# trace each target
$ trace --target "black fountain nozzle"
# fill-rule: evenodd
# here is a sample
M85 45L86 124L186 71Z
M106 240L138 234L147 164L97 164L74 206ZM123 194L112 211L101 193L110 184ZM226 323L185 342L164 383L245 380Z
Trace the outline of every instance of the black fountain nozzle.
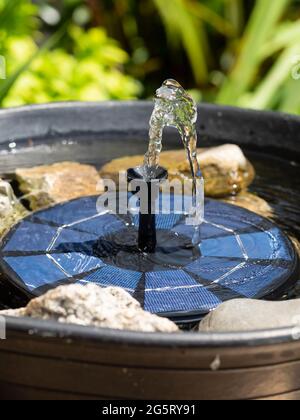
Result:
M160 183L168 178L168 173L166 169L162 167L152 168L151 171L151 177L146 178L142 167L137 167L128 169L127 174L127 180L129 184L133 181L139 181L137 187L140 190L143 183L145 183L143 191L147 191L146 197L146 204L141 202L139 218L138 246L141 251L147 253L154 253L156 248L157 241L156 236L156 214L155 216L156 203L159 193L159 187Z

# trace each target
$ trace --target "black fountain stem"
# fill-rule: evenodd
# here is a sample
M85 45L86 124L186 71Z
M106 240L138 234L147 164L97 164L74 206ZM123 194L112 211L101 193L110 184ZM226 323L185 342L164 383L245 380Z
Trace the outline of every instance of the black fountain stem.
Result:
M127 173L128 183L137 180L140 182L144 182L147 189L147 207L145 212L144 205L140 203L138 242L138 246L141 251L147 253L154 253L156 248L157 241L156 234L156 217L155 213L156 205L156 201L159 195L159 184L168 178L168 172L162 167L155 168L154 174L151 178L151 180L145 179L141 167L128 169Z
M140 211L139 218L139 228L138 245L140 250L144 252L151 253L155 252L157 242L156 233L156 216L153 209L153 205L152 192L155 187L156 190L155 182L147 182L148 198L148 210L146 214ZM156 201L156 196L153 201Z

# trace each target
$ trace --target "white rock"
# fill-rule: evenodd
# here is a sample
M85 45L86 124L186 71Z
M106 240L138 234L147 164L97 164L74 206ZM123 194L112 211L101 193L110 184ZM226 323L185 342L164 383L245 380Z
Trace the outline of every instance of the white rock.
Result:
M214 311L205 317L199 326L199 331L204 332L235 332L252 331L286 327L295 326L300 327L300 299L294 300L275 302L241 299L238 299L226 302L221 305Z
M240 147L236 145L232 144L224 144L224 145L207 149L201 153L199 153L199 163L208 166L215 166L219 168L224 172L231 171L237 171L240 169L246 169L248 162Z
M31 301L26 308L16 310L2 311L0 315L15 316L23 316L48 320L55 320L62 323L67 323L85 326L92 326L117 329L150 332L179 332L177 325L165 318L158 317L143 310L138 302L122 289L113 287L105 288L101 288L92 284L84 285L75 285L61 286L48 292L44 295Z

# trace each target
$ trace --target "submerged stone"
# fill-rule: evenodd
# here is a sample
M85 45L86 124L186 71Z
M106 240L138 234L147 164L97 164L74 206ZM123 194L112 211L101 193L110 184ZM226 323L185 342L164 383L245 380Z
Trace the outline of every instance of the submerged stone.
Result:
M274 217L274 213L271 207L265 200L254 194L250 193L246 191L243 191L236 196L232 196L225 199L223 201L228 203L233 204L246 209L267 218L271 218Z
M26 199L30 202L30 206L33 211L45 207L84 196L95 195L104 191L103 189L100 177L96 170L93 166L80 164L75 162L64 162L51 165L41 166L25 169L17 169L15 174L20 185L20 189L25 195Z
M224 303L204 318L199 327L199 332L237 332L263 330L275 328L281 328L295 326L295 335L297 332L299 340L300 334L300 299L294 300L276 302L242 299L237 299Z
M223 197L228 195L235 194L248 187L253 181L255 177L255 171L252 165L246 158L241 149L236 145L227 144L222 146L206 149L198 149L198 158L205 182L205 192L207 196L214 197ZM168 170L170 180L177 179L183 180L190 177L190 165L187 159L185 150L173 150L160 153L160 165L164 167ZM110 178L118 183L119 171L125 171L130 167L136 167L143 163L144 157L140 155L135 155L114 160L102 167L100 174L102 178Z
M167 319L152 314L143 310L138 302L122 289L112 287L104 288L91 284L85 286L81 285L75 285L61 286L48 292L42 296L32 300L27 307L15 310L1 311L0 315L38 318L45 320L54 320L63 323L75 324L85 326L91 326L125 330L152 332L178 332L179 330L176 324Z
M12 188L10 184L5 181L0 179L0 236L1 236L16 223L28 214L27 210L20 203L16 197Z

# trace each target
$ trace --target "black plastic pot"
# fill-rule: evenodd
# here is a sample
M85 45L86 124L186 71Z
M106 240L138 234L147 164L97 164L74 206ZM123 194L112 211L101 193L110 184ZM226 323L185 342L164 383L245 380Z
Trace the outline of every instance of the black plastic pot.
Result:
M257 332L226 334L200 334L194 333L170 334L152 334L79 327L35 320L7 318L7 339L0 341L0 397L4 399L56 398L151 399L300 399L300 343L293 328ZM128 145L129 153L136 153L145 149L145 143L140 141L147 138L148 122L152 107L151 103L113 103L93 104L77 103L55 104L0 111L0 144L11 141L22 143L29 139L48 144L61 138L95 138L104 145L104 160L108 160L126 153L126 147L122 150L116 146L121 139ZM212 145L227 142L237 143L244 147L299 160L300 152L300 118L272 113L265 113L205 105L201 105L198 126L203 145ZM165 141L170 147L178 143L177 135L167 131ZM220 361L218 370L213 370L215 360Z

